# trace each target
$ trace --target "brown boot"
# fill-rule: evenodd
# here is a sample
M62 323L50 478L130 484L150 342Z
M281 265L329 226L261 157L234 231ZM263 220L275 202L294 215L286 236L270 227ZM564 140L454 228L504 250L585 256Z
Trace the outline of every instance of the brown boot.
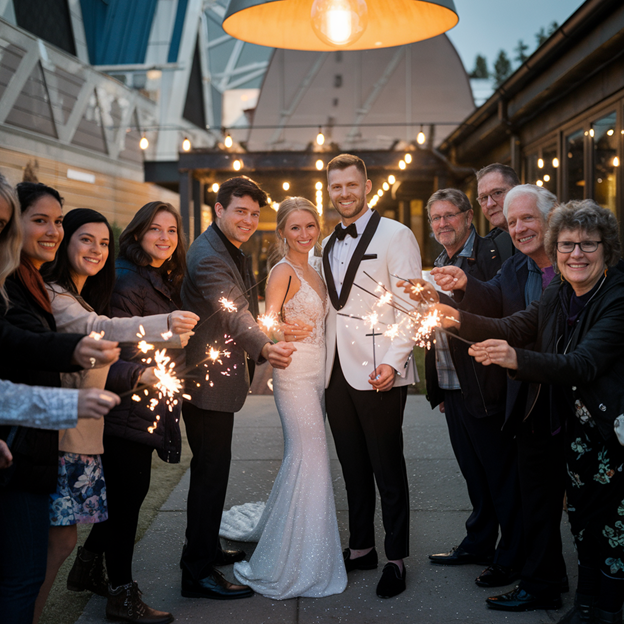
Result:
M67 589L78 592L87 590L104 597L108 597L108 580L103 561L103 555L90 552L83 547L79 547L75 561L67 579Z
M155 610L145 604L141 598L142 594L138 587L137 583L133 581L131 584L121 586L114 590L109 587L108 601L106 607L106 615L107 619L143 624L168 624L174 620L173 614Z

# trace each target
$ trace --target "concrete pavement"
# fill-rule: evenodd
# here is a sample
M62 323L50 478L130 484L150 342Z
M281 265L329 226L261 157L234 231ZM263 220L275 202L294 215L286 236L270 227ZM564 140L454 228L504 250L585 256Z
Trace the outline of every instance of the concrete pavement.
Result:
M464 537L464 523L471 510L464 483L449 443L444 417L436 411L432 412L423 396L409 395L404 426L406 456L410 486L411 526L411 555L407 561L407 592L387 601L376 597L375 588L385 560L380 561L379 570L354 572L349 575L349 585L343 594L320 599L301 598L279 602L257 595L250 599L227 601L181 598L180 593L181 572L178 565L184 534L188 472L176 488L135 550L134 575L149 606L172 612L178 622L229 624L311 624L338 623L359 624L395 622L450 624L456 622L480 624L514 623L531 624L555 622L571 607L576 580L576 559L570 532L565 518L562 528L564 547L572 591L564 596L564 607L558 611L537 611L517 614L488 610L484 598L503 591L478 588L473 581L482 569L475 565L452 567L431 565L427 558L430 553L447 551ZM266 500L280 465L283 441L280 422L271 396L250 396L244 408L235 418L233 457L226 507L246 502ZM347 505L344 484L329 430L328 435L339 525L343 544L347 545ZM105 599L93 596L78 624L99 624L104 622ZM383 553L383 537L380 513L377 515L377 550ZM229 543L252 554L254 545ZM233 581L231 567L222 570Z

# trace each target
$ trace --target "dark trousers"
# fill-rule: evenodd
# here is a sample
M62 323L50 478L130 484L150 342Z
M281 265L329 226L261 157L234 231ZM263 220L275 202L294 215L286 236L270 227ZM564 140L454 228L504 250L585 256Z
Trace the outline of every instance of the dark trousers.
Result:
M186 427L186 432L193 456L190 464L191 472L187 506L186 544L183 551L181 561L182 567L198 580L208 575L212 569L217 552L220 547L219 531L228 482L231 458L231 446L233 426L233 413L203 410L187 402L184 406L183 415Z
M345 379L337 356L329 385L326 391L326 409L346 485L349 510L350 549L366 549L375 545L374 517L376 500L375 480L380 493L383 523L385 531L385 553L389 560L403 559L409 555L409 493L403 449L402 423L407 393L406 387L393 388L387 392L361 391L353 389Z
M466 482L473 511L466 522L466 536L460 546L468 552L485 557L494 555L494 562L503 566L521 568L523 561L523 533L517 460L516 443L511 435L501 431L504 420L504 415L476 418L466 411L461 390L445 391L445 414L454 453ZM500 526L500 539L497 544Z
M107 570L111 586L115 588L133 582L132 562L140 509L149 489L153 448L143 444L112 436L104 436L104 452L102 459L106 484L109 519L102 523L94 524L85 544L86 551L105 554Z
M549 412L533 411L528 420L522 423L517 438L519 473L524 524L526 561L521 574L521 586L531 594L552 593L559 593L560 583L566 572L565 562L562 553L562 541L560 528L566 479L566 469L562 430L556 436L551 436Z
M0 492L0 620L4 624L32 624L35 602L46 573L49 526L49 494L35 494L19 490L10 490L2 488Z

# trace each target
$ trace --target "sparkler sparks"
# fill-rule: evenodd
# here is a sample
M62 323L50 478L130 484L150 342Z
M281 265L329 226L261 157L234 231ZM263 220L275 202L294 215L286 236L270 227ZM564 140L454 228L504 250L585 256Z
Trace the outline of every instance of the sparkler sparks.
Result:
M146 353L149 351L154 349L154 345L148 343L144 340L142 340L138 343L137 347L142 353Z
M172 338L173 337L173 333L172 331L168 331L161 334L162 338L166 341Z
M229 300L224 297L219 298L219 302L224 310L225 310L232 313L237 311L237 308L232 301Z
M101 340L104 336L105 332L104 331L98 332L92 331L89 335L88 337L97 340Z

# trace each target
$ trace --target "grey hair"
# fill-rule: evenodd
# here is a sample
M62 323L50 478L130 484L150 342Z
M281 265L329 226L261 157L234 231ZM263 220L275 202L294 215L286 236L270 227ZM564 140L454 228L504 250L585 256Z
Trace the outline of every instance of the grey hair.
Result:
M440 189L434 192L429 199L426 205L427 214L430 216L430 211L432 204L438 201L447 201L451 203L462 212L466 212L472 210L472 206L466 194L459 190L451 188L447 188L445 189Z
M477 183L486 175L490 173L498 173L502 175L506 183L511 187L519 185L520 181L516 172L512 167L499 163L492 163L479 170L476 174Z
M511 202L521 196L531 196L535 198L536 204L543 218L547 220L550 213L554 207L558 202L557 197L552 193L546 189L532 184L526 184L522 185L518 185L509 190L506 196L504 203L503 212L506 219Z
M603 245L604 261L607 266L612 266L617 263L621 255L621 246L617 219L611 211L601 206L591 199L572 200L555 208L551 217L545 239L545 249L554 266L556 266L557 256L556 244L562 230L580 231L588 233L597 232Z

